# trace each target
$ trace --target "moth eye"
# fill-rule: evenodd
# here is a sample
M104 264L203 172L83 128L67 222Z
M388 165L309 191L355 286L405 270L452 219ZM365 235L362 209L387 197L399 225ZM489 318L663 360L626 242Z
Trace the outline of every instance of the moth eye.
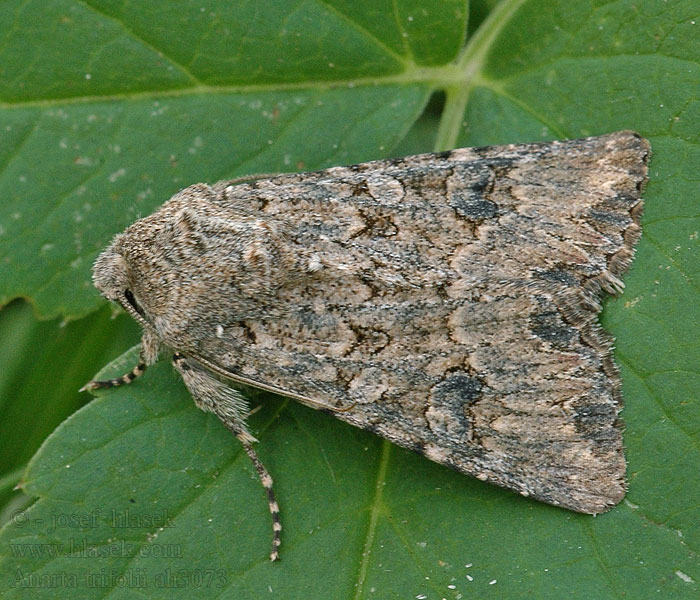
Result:
M130 289L126 289L124 292L124 296L133 309L137 311L139 314L143 314L140 307L136 301L134 296Z

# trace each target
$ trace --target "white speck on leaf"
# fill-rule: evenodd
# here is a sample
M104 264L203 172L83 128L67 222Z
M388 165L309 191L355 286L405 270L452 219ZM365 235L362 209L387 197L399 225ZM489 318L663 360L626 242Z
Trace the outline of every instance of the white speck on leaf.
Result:
M675 573L680 579L687 583L695 583L694 579L685 573L679 570L676 570Z
M117 180L126 174L126 170L125 168L121 168L109 175L108 180L112 183L116 182Z

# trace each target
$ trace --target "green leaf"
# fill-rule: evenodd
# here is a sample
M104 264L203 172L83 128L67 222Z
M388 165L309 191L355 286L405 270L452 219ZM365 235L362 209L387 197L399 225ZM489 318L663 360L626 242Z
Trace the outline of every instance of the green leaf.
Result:
M29 304L21 301L14 301L0 312L0 397L0 447L2 482L0 486L0 508L0 524L4 524L17 506L26 503L27 498L12 490L27 463L47 436L67 417L88 400L87 396L77 391L94 373L93 364L111 359L120 354L138 334L139 326L124 314L112 319L112 310L106 306L84 319L67 323L57 319L49 321L37 321Z
M698 402L700 254L699 145L700 11L693 0L607 1L504 0L481 22L461 51L466 19L463 3L381 2L228 3L108 2L14 2L0 6L0 194L0 301L26 294L43 315L81 316L101 305L89 286L89 263L113 234L187 184L246 173L307 169L435 148L583 136L630 128L650 139L653 151L641 242L623 297L606 303L602 324L616 335L624 390L629 492L624 503L595 519L534 502L453 472L290 400L250 394L262 407L250 420L261 458L273 474L284 523L281 563L266 560L272 533L264 495L245 454L217 420L198 411L170 367L162 362L129 387L105 393L58 427L25 471L23 489L39 499L0 532L0 573L9 586L8 598L25 597L28 583L37 597L75 597L74 580L83 597L372 598L697 598L700 587L700 406ZM436 105L409 131L434 91L445 91L445 106ZM136 358L133 351L108 369L111 375L127 370Z

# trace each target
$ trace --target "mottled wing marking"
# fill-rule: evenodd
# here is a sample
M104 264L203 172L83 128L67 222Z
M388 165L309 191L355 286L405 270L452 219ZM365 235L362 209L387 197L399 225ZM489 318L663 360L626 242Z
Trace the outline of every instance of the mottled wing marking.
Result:
M468 149L275 177L231 186L230 182L188 187L151 216L136 223L115 242L135 273L159 273L159 278L133 276L132 289L164 344L216 366L233 377L271 387L316 406L354 407L335 416L456 469L547 502L583 512L599 513L620 500L625 490L619 377L611 356L612 338L597 325L602 293L619 293L638 238L649 144L631 131L582 140Z

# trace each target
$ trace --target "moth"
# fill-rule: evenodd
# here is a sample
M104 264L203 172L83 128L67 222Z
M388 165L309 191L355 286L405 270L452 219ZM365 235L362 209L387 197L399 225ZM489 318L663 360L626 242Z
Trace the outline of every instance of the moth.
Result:
M274 533L271 560L279 558L281 524L269 474L257 456L245 420L250 408L235 384L246 384L296 399L461 472L551 504L586 513L601 513L621 500L626 490L622 435L620 379L611 353L613 340L597 323L603 295L619 293L641 232L642 192L646 179L650 144L634 132L624 131L577 140L461 149L331 168L315 172L250 177L188 187L117 236L94 263L93 282L106 298L122 306L143 328L140 363L118 379L89 382L88 390L130 383L167 348L197 406L216 415L244 446L267 492Z

